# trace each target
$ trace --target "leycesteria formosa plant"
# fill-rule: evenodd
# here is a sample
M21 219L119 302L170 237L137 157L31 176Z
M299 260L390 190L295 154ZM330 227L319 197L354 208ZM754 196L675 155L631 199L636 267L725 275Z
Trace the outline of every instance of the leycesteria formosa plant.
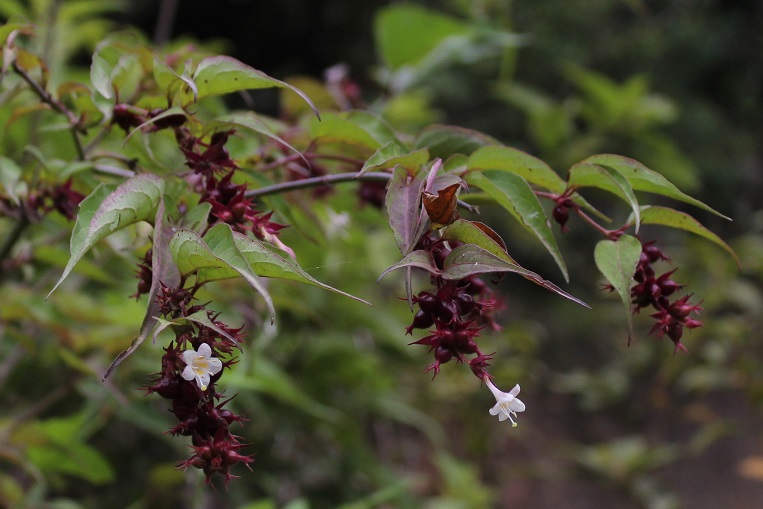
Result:
M162 331L173 334L145 391L167 399L177 422L168 433L190 438L192 455L178 466L202 469L208 482L217 473L229 481L234 464L250 465L254 459L230 428L245 419L228 409L220 385L246 347L245 332L226 323L196 295L203 286L222 280L242 279L261 297L268 320L275 320L276 310L268 289L269 279L283 279L313 285L364 302L316 280L299 266L299 254L280 239L289 211L266 209L262 197L308 189L304 200L321 200L340 182L357 186L359 201L386 213L401 259L380 274L401 273L413 319L401 336L419 334L410 344L427 347L431 359L423 371L434 378L450 363L465 364L497 400L489 413L516 425L517 414L525 410L518 383L507 393L498 388L487 368L499 360L479 342L483 331L501 329L496 313L504 300L491 284L501 278L519 276L581 306L588 306L539 274L520 266L494 228L477 220L472 197L499 205L545 248L567 281L569 273L546 211L562 231L586 225L602 235L593 260L625 307L631 342L631 314L646 309L654 321L651 333L659 338L666 336L682 351L684 331L701 326L699 301L690 295L677 296L685 286L672 280L674 269L659 273L654 266L668 259L654 241L641 241L638 230L643 223L678 228L707 239L734 255L726 243L685 212L643 201L650 195L671 199L725 217L679 190L664 177L635 160L612 154L594 155L572 166L563 177L537 157L504 145L477 131L442 125L429 126L414 137L402 137L371 111L348 109L363 106L360 90L347 73L329 78L325 88L346 96L335 108L319 113L305 93L230 57L207 55L188 47L164 54L118 35L101 43L93 56L89 83L63 83L52 89L47 80L47 64L31 50L36 28L27 24L7 24L0 31L4 54L3 86L17 103L19 117L37 108L57 117L69 132L74 156L60 173L28 173L28 160L1 157L0 213L27 225L54 210L75 221L71 235L70 257L52 294L93 247L115 232L141 222L152 225L151 247L138 258L136 299L146 299L146 312L133 343L108 367L104 379L150 337L155 342ZM308 107L290 109L278 121L250 111L220 112L203 106L225 94L275 87L301 98ZM631 217L617 228L604 228L608 219L583 196L589 188L599 188L625 204ZM253 140L251 153L231 157L230 140Z

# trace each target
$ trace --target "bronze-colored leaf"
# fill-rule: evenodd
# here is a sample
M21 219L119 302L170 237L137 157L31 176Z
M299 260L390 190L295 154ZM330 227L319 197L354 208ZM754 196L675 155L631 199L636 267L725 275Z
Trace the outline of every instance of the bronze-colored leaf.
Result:
M458 199L456 194L461 184L455 183L437 192L437 195L426 191L422 193L422 198L425 209L430 219L435 227L439 228L450 224L460 217L456 209Z
M505 253L507 251L507 247L503 239L491 228L487 225L483 223L476 221L469 221L471 224L479 229L499 245Z

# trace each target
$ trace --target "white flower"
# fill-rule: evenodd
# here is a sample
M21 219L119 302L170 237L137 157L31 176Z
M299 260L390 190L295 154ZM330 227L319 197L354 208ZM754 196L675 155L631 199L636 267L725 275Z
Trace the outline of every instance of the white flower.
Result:
M496 399L497 403L488 411L492 415L498 415L501 422L507 419L511 420L513 428L518 425L514 420L517 416L517 412L523 412L526 408L524 403L516 397L520 391L519 384L515 385L513 389L508 393L502 392L487 378L486 384Z
M210 346L203 342L199 347L198 352L192 349L184 351L181 355L186 366L181 375L183 379L190 381L195 379L198 385L202 391L206 391L208 385L210 381L210 375L214 375L221 371L222 367L222 362L218 359L211 356L212 352Z

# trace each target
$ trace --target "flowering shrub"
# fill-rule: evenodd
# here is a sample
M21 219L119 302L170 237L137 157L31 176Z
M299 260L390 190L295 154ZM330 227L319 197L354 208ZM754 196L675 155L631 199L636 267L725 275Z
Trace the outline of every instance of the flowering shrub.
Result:
M163 51L117 35L102 40L92 56L89 80L49 84L48 65L36 51L36 28L28 23L8 23L2 27L4 105L14 118L44 111L46 120L68 132L68 152L47 154L48 146L37 147L40 160L30 161L21 150L3 156L0 211L20 226L1 254L6 259L26 226L55 211L75 222L70 237L70 256L51 292L57 290L89 252L110 236L142 222L151 225L151 246L137 257L137 288L133 296L147 306L133 343L119 354L104 374L105 380L149 338L155 342L164 331L173 335L156 364L159 370L144 391L167 399L177 422L168 433L190 438L191 456L177 465L202 470L208 483L216 473L230 481L236 463L250 467L254 459L230 428L245 419L226 408L225 375L247 349L243 329L230 326L195 296L206 284L242 278L260 298L264 307L256 311L274 323L278 311L269 288L280 280L296 281L365 302L317 280L299 265L299 252L281 238L293 211L267 198L304 190L304 206L326 198L336 184L357 185L359 203L385 213L401 258L380 275L401 274L413 321L399 336L424 334L410 343L427 347L433 359L423 372L443 376L445 363L465 364L497 399L489 414L513 422L525 408L516 385L507 394L497 388L487 368L500 360L478 344L482 330L502 328L496 313L503 299L490 282L517 275L580 306L588 306L546 278L520 265L493 226L477 221L477 201L499 205L547 251L566 281L570 275L546 211L562 232L586 226L601 234L593 260L623 304L630 330L631 314L653 307L653 335L672 339L676 350L684 350L683 331L701 326L690 295L675 297L684 286L671 279L675 269L657 276L652 264L668 260L654 241L642 242L638 234L641 224L678 228L712 241L733 255L726 243L684 212L648 202L651 194L725 216L679 190L659 173L630 158L609 154L592 155L569 168L564 177L538 158L477 132L456 126L434 125L405 136L363 105L360 88L346 75L328 79L319 90L341 94L335 105L320 111L303 91L232 58L206 54L190 45ZM275 119L249 111L227 111L221 95L273 87L302 100ZM615 228L603 227L610 219L586 198L590 188L602 190L623 204L630 217ZM33 170L55 155L64 167L60 172ZM421 281L413 274L424 274L424 289L415 288Z

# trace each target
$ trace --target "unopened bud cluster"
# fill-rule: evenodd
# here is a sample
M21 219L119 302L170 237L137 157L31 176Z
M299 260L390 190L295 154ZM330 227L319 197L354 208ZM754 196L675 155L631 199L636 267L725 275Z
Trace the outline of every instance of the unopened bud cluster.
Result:
M216 390L216 384L224 371L236 362L231 356L234 348L240 348L242 338L241 329L233 329L217 319L217 315L205 310L204 305L190 305L194 297L191 289L162 287L158 300L162 314L168 319L177 320L203 310L216 329L197 323L173 326L176 337L166 348L161 360L161 370L155 374L152 384L142 388L150 394L154 393L171 401L171 410L179 423L168 430L171 435L191 436L193 455L179 464L180 468L194 467L204 471L207 483L215 473L223 475L226 482L233 477L230 473L231 467L238 463L249 464L254 458L238 453L243 446L230 431L230 425L235 422L243 422L243 418L224 407L229 400L220 401L223 395ZM220 355L229 359L224 361L220 360Z
M693 329L702 325L701 321L689 316L700 312L701 308L698 304L690 304L691 294L674 300L670 298L685 285L676 282L671 278L677 268L657 276L652 265L659 261L669 261L668 257L656 246L654 241L643 243L640 257L634 277L636 283L631 289L631 296L634 307L633 313L650 306L657 311L650 315L656 322L649 333L661 338L666 335L675 343L675 350L687 350L681 341L684 329Z
M414 329L426 329L434 326L429 335L410 344L426 345L434 355L434 361L423 372L433 371L435 377L439 372L440 366L454 359L459 363L468 362L473 373L482 380L490 379L486 369L493 355L481 353L476 341L481 330L488 324L494 324L490 315L496 303L491 291L479 277L471 276L455 281L432 275L431 282L434 287L432 291L422 291L412 298L418 308L412 323L405 331L410 335ZM429 251L437 267L442 269L445 258L454 246L436 237L437 233L431 233L420 240L416 248Z

